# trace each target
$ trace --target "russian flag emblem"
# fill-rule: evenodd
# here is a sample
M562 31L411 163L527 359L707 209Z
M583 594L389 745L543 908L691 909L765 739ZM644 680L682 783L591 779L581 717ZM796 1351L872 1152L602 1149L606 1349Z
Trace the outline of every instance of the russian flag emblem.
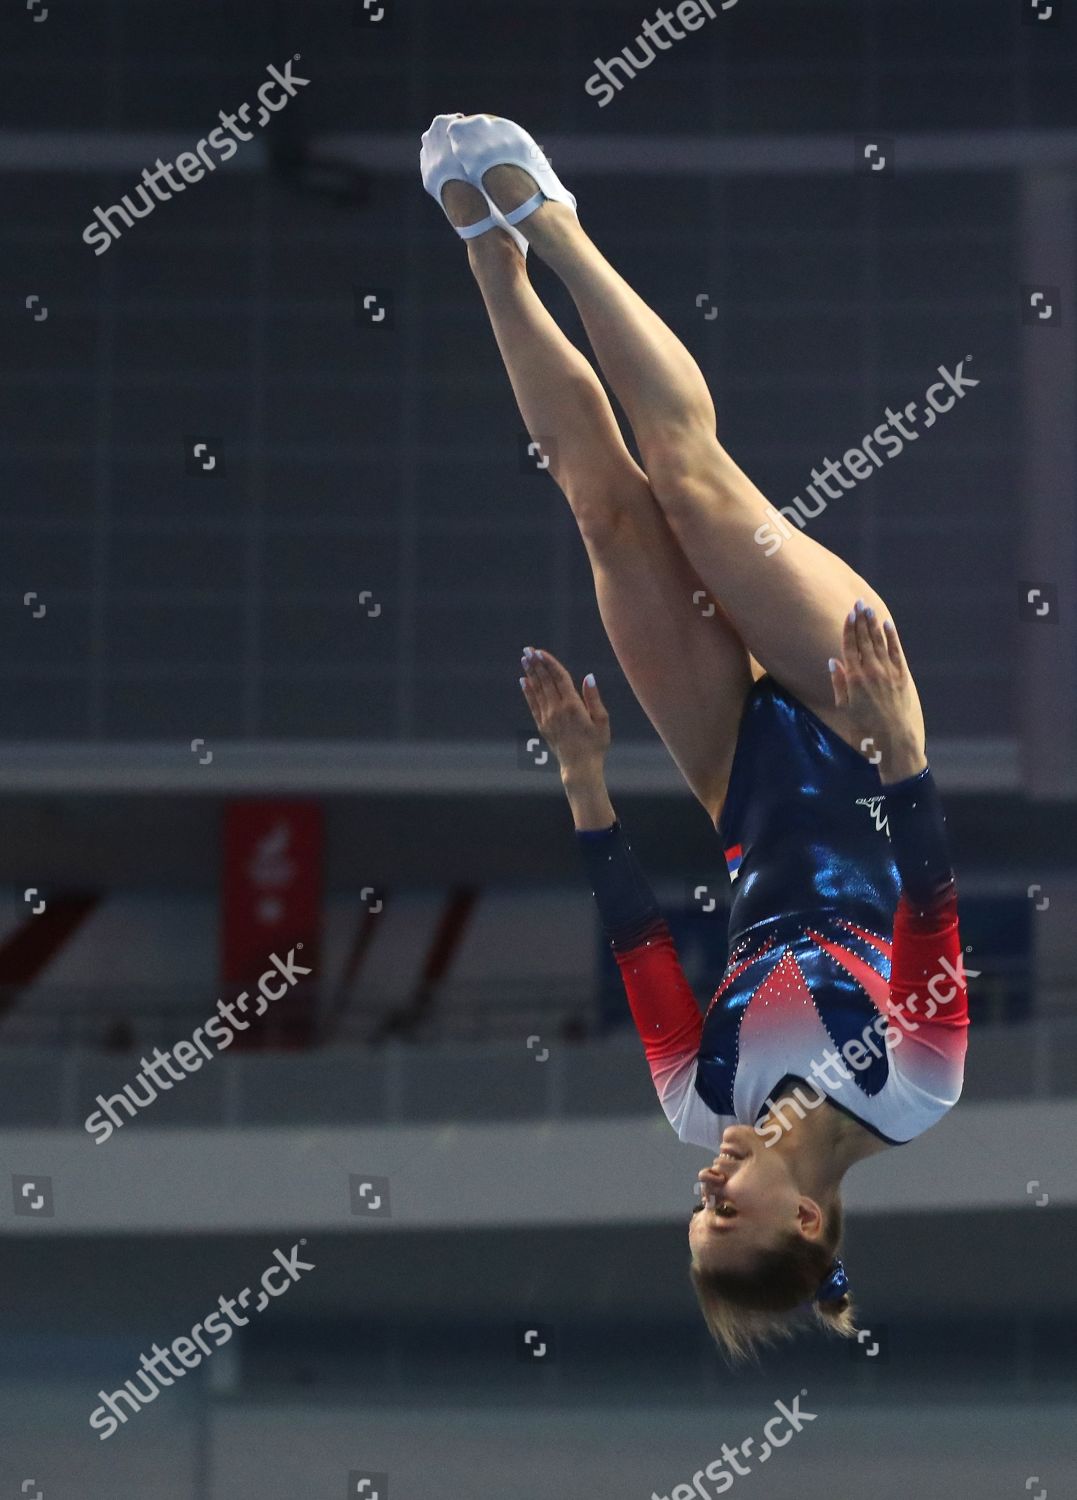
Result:
M726 862L731 882L737 879L743 856L742 845L736 844L724 851Z

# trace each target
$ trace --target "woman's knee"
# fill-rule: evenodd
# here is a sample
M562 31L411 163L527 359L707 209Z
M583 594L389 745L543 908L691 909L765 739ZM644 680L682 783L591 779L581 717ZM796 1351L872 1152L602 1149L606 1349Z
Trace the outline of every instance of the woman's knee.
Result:
M641 477L631 470L596 470L574 472L558 479L568 501L584 541L592 551L622 544L638 516L637 507L642 503L653 507L654 501Z
M724 497L733 495L731 465L729 459L712 433L673 434L651 445L644 456L649 483L655 497L672 524L679 518L696 512L701 505L720 505Z

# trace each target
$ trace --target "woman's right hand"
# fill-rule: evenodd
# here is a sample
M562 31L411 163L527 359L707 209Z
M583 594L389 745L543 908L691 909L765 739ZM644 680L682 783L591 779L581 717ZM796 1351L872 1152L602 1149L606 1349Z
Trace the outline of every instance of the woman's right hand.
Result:
M584 678L582 692L577 691L566 668L548 652L526 647L522 658L523 676L520 680L525 697L539 731L558 759L563 779L583 779L590 776L603 777L605 758L611 743L609 717L591 674Z

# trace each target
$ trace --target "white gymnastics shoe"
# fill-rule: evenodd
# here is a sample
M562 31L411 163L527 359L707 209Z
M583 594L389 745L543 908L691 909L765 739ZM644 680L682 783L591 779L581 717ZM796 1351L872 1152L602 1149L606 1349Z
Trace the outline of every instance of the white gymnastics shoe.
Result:
M448 134L449 125L464 118L462 114L435 116L428 130L421 136L420 169L424 187L445 211L441 196L445 183L451 180L470 181L463 166L456 158ZM528 248L526 238L508 224L478 183L478 187L486 199L490 212L486 217L468 226L453 226L459 236L467 241L494 228L501 228L508 232L525 256Z
M453 150L469 181L486 192L482 177L495 165L513 165L527 172L536 183L537 191L524 202L503 216L509 225L515 225L538 209L546 201L563 203L576 212L576 198L563 186L543 152L528 132L514 122L501 117L474 115L454 118L448 124L447 132Z

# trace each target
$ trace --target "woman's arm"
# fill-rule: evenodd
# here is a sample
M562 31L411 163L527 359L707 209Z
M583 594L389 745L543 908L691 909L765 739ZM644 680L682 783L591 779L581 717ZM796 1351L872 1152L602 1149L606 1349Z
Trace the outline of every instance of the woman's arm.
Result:
M836 705L847 708L851 724L860 735L860 749L879 769L880 782L886 793L886 808L892 851L901 881L902 899L911 912L926 917L954 901L954 884L942 807L927 760L909 673L897 633L889 620L881 629L872 611L858 603L844 624L843 660L830 662Z
M956 890L949 854L942 806L930 769L926 766L915 775L887 785L886 805L893 853L903 885L894 922L888 1010L902 1041L894 1055L894 1066L912 1088L950 1106L960 1097L967 1046L968 992L959 927Z
M589 769L562 766L561 777L577 833L609 829L616 820L616 815L609 797L602 766Z
M908 704L908 672L897 634L889 621L882 631L870 612L859 609L846 621L842 663L832 663L836 700L849 706L851 719L863 735L861 751L880 754L880 780L886 794L886 810L892 852L902 886L894 924L887 1012L902 1036L894 1064L911 1084L939 1099L954 1102L960 1093L968 1023L968 994L958 922L956 891L941 800Z
M610 741L608 718L592 676L584 680L583 696L577 692L566 669L547 653L525 653L522 686L537 725L559 762L583 861L622 980L662 1108L682 1139L710 1145L717 1139L716 1118L694 1092L695 1071L702 1030L702 1014L681 967L671 935L650 886L617 819L606 788L604 764Z

